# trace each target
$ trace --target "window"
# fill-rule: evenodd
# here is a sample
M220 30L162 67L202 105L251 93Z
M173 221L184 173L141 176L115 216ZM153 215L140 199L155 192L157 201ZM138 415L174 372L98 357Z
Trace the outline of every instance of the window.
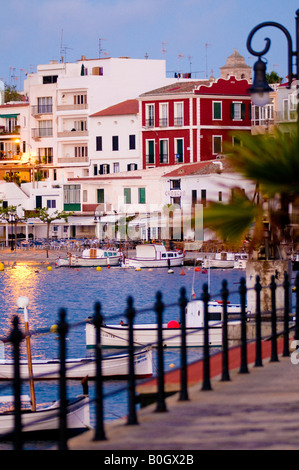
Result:
M119 149L119 147L118 136L112 136L112 150L114 151L118 151Z
M168 140L164 139L161 139L160 142L160 163L168 163Z
M120 169L120 167L119 162L115 162L114 164L113 162L113 169L114 173L119 173Z
M222 118L222 102L218 101L214 101L213 104L213 119L216 120L221 120Z
M56 75L52 75L54 76L43 76L43 84L46 84L57 83L58 76Z
M77 131L86 131L87 129L87 121L85 120L81 120L77 121L74 121L74 129Z
M149 127L154 127L154 104L146 104L146 126Z
M80 203L80 185L65 185L64 188L64 202L65 204L74 203Z
M184 161L183 150L183 139L175 139L175 162L180 163L181 163Z
M102 136L97 136L96 139L96 151L102 151Z
M133 163L129 164L127 166L127 171L132 171L137 170L138 167L137 164Z
M99 168L99 174L109 174L110 172L110 165L108 164L101 164Z
M155 141L153 140L147 140L146 143L146 163L150 164L154 164L155 162Z
M127 204L131 204L131 188L124 188L124 203Z
M56 208L56 200L47 200L47 208Z
M83 190L83 202L87 202L88 200L88 191L87 190Z
M177 126L182 126L183 124L183 103L181 102L176 102L178 103L174 103L174 125Z
M87 94L77 94L79 95L74 95L74 104L77 105L87 104Z
M39 148L38 151L38 157L39 163L52 164L53 162L53 148Z
M222 191L219 191L218 194L218 201L221 202L222 202Z
M164 127L168 126L168 103L160 103L159 108L159 125L160 127Z
M245 104L240 102L233 102L235 103L231 103L231 119L233 119L240 120L245 118Z
M131 150L136 149L136 136L134 135L129 135L129 149Z
M39 114L46 113L52 113L52 97L41 97L37 99L38 102L37 111Z
M97 202L98 204L103 203L104 203L104 189L97 189Z
M96 163L94 166L93 164L93 174L95 177L98 173L98 167Z
M218 154L222 152L222 136L213 136L213 144L212 153L214 154Z
M49 137L53 135L53 124L52 120L43 120L38 122L38 137Z
M146 200L145 193L145 188L138 188L138 202L141 204L145 204Z
M205 208L206 204L206 197L207 199L206 191L207 190L203 189L201 191L201 203Z
M192 190L192 204L193 206L197 204L197 190Z
M177 180L170 180L170 189L175 189L180 190L181 188L181 180L179 179Z
M73 148L75 149L74 150L75 158L87 157L88 155L88 147L86 146L77 146Z

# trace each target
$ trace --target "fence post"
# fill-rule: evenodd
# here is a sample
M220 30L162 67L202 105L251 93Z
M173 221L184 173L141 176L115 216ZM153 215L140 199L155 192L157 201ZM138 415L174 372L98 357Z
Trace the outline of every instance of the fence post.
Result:
M205 391L212 389L210 382L210 375L209 340L209 317L208 304L210 297L208 290L208 285L204 283L203 288L203 293L201 299L204 304L204 347L203 370L203 379L202 390Z
M19 319L17 315L13 319L13 328L8 339L8 341L12 343L13 348L14 364L14 381L13 379L14 397L14 450L22 450L23 445L22 436L21 408L21 388L20 365L20 344L23 339L23 335L19 328Z
M66 316L66 309L60 309L58 325L59 345L60 351L59 355L60 359L60 366L59 389L60 397L59 420L59 450L68 450L67 443L67 407L66 384L66 337L68 330L68 325L65 320Z
M246 314L246 292L247 292L245 280L244 278L241 278L240 283L240 288L239 288L241 304L241 364L239 373L248 373L247 358L247 333L246 326L247 321Z
M255 367L259 367L263 366L262 361L262 354L261 333L261 303L260 298L262 287L260 281L260 276L257 275L256 278L255 290L256 292L256 352Z
M161 292L157 292L156 297L155 310L157 314L158 334L158 388L157 403L156 412L163 412L167 411L165 400L164 379L164 369L163 346L163 332L162 330L164 305L162 301L162 296Z
M128 329L129 343L128 347L129 357L129 368L128 389L129 395L128 399L129 403L128 417L127 424L132 425L138 424L137 416L136 411L136 404L135 381L134 358L134 336L133 325L135 314L135 310L133 306L133 299L130 295L127 300L127 305L126 314L128 321Z
M284 333L283 338L284 336L284 342L283 357L287 357L290 355L289 346L289 292L290 286L288 274L285 270L284 277L284 281L283 285L284 289Z
M277 349L277 324L276 303L276 288L275 277L273 274L271 277L270 289L271 291L271 357L270 362L277 362L278 360Z
M227 320L228 322L227 313L227 304L229 293L227 286L227 280L223 280L222 284L222 288L221 295L223 303L223 310L222 333L222 381L229 381L230 379L229 371L228 356L228 329Z
M186 296L186 290L183 286L181 289L181 295L179 301L180 308L181 330L181 386L179 399L180 401L189 400L188 394L187 373L187 359L186 336L186 314L185 310L188 302Z
M295 340L299 340L299 271L296 276L295 286L296 298L296 318L295 331L294 338Z
M96 423L95 430L94 441L106 439L104 427L104 419L103 396L103 389L102 366L102 358L101 335L101 328L104 322L103 317L101 313L101 305L99 302L95 302L94 309L93 324L95 328L96 342L96 358L95 356L96 364L96 395L95 399L96 407Z

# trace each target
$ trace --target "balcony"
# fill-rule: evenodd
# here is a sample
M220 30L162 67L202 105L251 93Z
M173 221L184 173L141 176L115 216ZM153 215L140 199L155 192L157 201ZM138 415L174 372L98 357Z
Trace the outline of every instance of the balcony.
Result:
M180 127L178 126L183 126L183 117L175 117L174 120L174 126Z
M160 118L159 121L159 127L168 127L168 118Z
M53 128L33 128L32 131L32 137L35 139L46 137L52 137L53 135Z
M59 132L58 131L57 136L61 138L66 137L82 137L90 135L88 134L90 133L86 130L74 130L76 129L69 131L65 131Z
M147 127L151 128L155 126L155 123L153 118L149 118L151 119L146 119L146 124L145 122L146 127Z
M39 105L31 106L31 114L34 116L44 114L52 114L53 112L53 105L51 104L47 104L49 105Z
M88 104L86 103L82 103L84 104L69 104L57 105L57 111L68 111L79 110L83 110L88 109Z
M146 164L154 164L155 162L155 156L152 154L147 154L146 157Z
M62 157L57 159L57 163L60 164L65 164L84 163L88 163L89 161L88 155L83 157Z

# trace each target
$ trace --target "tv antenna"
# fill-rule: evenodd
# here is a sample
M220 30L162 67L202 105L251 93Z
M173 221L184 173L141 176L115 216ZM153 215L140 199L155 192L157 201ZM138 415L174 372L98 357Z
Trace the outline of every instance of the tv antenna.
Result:
M102 53L106 50L102 48L102 41L105 39L99 38L99 58L103 57L102 56ZM108 55L106 54L105 54L103 55Z
M205 79L207 79L208 61L208 47L212 45L213 44L205 43L205 59L206 63L205 74Z
M62 28L61 35L60 51L61 61L62 63L66 62L66 56L67 50L71 50L73 48L68 47L65 45L63 45L63 30Z

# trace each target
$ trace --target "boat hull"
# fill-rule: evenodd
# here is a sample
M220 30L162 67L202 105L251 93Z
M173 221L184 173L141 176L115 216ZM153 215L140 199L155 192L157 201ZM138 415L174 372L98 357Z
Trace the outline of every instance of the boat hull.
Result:
M102 364L102 376L108 378L125 378L128 376L129 364L129 355L125 354L115 355L103 357ZM90 379L96 378L96 363L94 359L90 358L82 358L84 359L70 360L66 360L66 377L69 379L76 379L80 380L86 376ZM59 379L60 369L60 364L58 360L32 360L33 375L35 380L40 380ZM151 347L134 353L135 376L139 378L144 378L151 377L153 371ZM0 360L0 380L8 380L13 379L14 374L13 361ZM22 379L28 379L28 365L27 361L21 361L20 368L20 372Z
M155 260L136 258L130 258L126 259L124 265L123 263L122 267L127 268L163 268L176 267L183 266L184 264L184 256L177 258L169 260L168 261L163 259L161 260Z
M58 258L55 262L56 267L99 267L116 266L120 265L121 256L118 255L112 258L91 258L71 257L70 259L62 258Z
M60 426L59 419L59 402L56 402L46 408L38 409L33 412L29 410L22 412L21 418L22 424L22 432L29 433L38 433L39 437L40 434L57 432ZM68 404L67 411L67 428L72 431L72 434L82 432L90 429L89 398L88 396L83 395L78 397ZM4 413L0 414L0 429L1 435L11 434L14 430L14 413L12 412Z
M128 327L124 326L112 326L106 325L101 330L101 343L102 347L117 348L128 348ZM157 325L144 324L142 325L134 325L134 342L140 346L144 346L149 345L153 347L157 347L158 335L158 330ZM165 324L162 331L163 339L163 346L170 348L177 348L181 346L181 328L169 328ZM202 328L186 328L186 341L187 347L200 347L204 345L204 332ZM222 345L222 330L221 326L214 326L209 329L209 344L216 347ZM87 323L86 328L86 343L87 349L95 349L95 330L92 324Z

